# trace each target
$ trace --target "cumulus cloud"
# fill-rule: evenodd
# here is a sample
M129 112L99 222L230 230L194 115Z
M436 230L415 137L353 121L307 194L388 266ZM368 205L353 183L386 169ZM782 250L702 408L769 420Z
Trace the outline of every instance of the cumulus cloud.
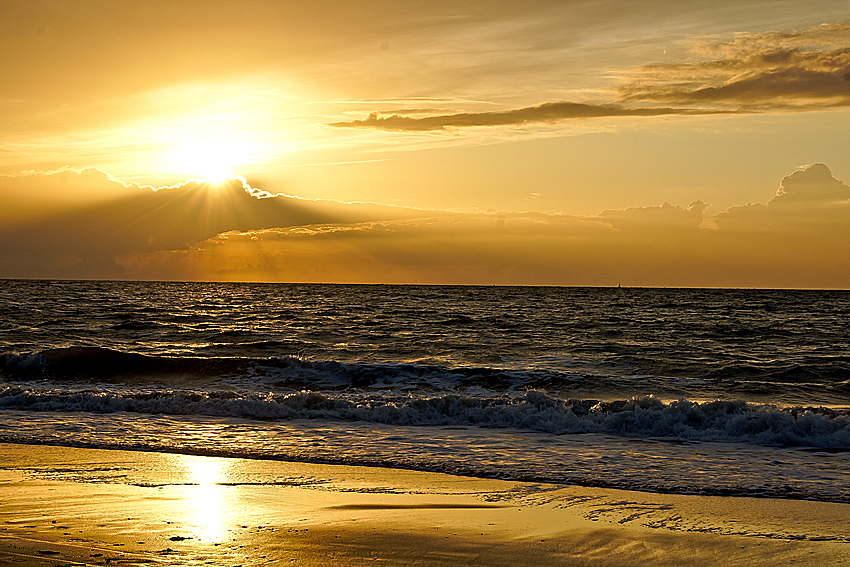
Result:
M766 204L751 204L733 207L717 216L716 223L718 228L731 232L750 232L757 231L774 236L778 233L793 238L795 242L819 242L832 248L840 242L850 246L850 187L834 177L828 167L822 163L802 167L782 180L774 197Z
M793 203L818 203L833 204L837 203L846 204L850 201L850 187L832 176L831 172L825 164L814 164L809 166L805 166L783 179L775 197L767 205L780 206Z

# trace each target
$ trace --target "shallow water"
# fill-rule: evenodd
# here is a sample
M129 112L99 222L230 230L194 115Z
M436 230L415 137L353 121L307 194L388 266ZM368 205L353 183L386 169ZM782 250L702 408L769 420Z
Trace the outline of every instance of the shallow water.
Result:
M571 288L2 281L0 289L0 440L41 442L384 465L516 479L531 479L676 492L753 495L849 501L850 407L850 350L846 322L850 307L850 293L837 291Z

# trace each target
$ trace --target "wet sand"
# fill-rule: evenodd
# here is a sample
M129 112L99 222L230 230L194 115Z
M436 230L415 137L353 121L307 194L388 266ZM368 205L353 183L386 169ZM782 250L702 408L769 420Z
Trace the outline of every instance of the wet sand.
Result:
M272 563L300 565L613 565L850 565L850 505L787 500L672 495L482 479L390 469L26 445L0 443L0 565L264 565Z

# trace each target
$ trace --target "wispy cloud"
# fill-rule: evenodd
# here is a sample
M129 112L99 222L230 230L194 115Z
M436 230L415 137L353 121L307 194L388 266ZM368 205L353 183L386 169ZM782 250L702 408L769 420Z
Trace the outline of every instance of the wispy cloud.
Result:
M545 103L535 106L503 111L462 113L414 118L398 114L383 116L376 112L370 114L367 119L333 123L334 127L367 128L394 131L434 131L454 127L495 126L518 125L533 123L548 123L571 119L609 117L713 114L725 111L717 110L697 110L682 108L660 107L631 108L613 104L597 105L562 101Z
M558 100L525 107L485 112L449 112L433 109L432 116L415 116L430 109L390 110L372 112L364 119L335 122L330 126L391 131L423 132L486 126L511 126L605 117L639 117L755 113L796 110L801 111L850 106L850 23L832 23L797 32L769 32L758 34L737 34L733 39L703 39L694 43L689 52L690 60L669 64L648 65L625 70L623 82L610 90L610 101L593 103Z
M850 105L850 23L827 24L799 32L770 32L759 34L738 34L733 40L702 40L690 50L695 61L672 64L643 66L630 72L630 80L618 88L621 100L682 105L707 104L731 105L741 110L759 111L795 108L824 108Z

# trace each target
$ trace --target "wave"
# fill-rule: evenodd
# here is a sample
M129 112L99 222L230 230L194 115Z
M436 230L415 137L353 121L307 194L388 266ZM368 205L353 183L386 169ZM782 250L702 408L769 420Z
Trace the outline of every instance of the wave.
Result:
M631 437L654 437L700 441L741 442L771 446L850 450L850 411L799 404L755 403L741 400L698 402L680 394L664 396L677 401L665 402L651 395L632 395L637 391L674 391L687 381L665 382L653 376L629 376L607 366L564 371L470 367L447 368L438 365L317 361L293 357L247 358L156 356L92 347L58 348L28 355L0 354L0 402L0 409L110 413L124 411L149 414L227 416L262 420L329 419L402 425L465 426L524 429L552 434L595 433ZM741 391L763 390L768 396L777 385L761 380L735 384L724 383L713 389L741 397ZM790 385L808 401L808 392L824 387L811 381ZM702 399L711 398L711 385L697 384ZM829 385L838 392L847 391L850 381Z
M405 426L471 426L487 428L517 428L553 434L595 433L638 438L663 438L692 441L735 442L784 447L809 447L850 452L850 413L821 407L782 407L735 401L692 402L685 399L666 403L650 395L609 402L584 399L561 399L540 391L529 391L515 396L503 395L494 397L454 394L427 396L348 392L301 392L281 394L226 390L148 389L57 388L48 386L12 384L0 387L0 409L99 413L132 412L149 414L225 416L259 420L326 419L369 422Z
M663 357L626 357L618 361L576 360L560 357L510 362L502 361L506 367L470 366L446 366L408 362L376 362L311 360L295 356L267 356L276 352L298 350L302 343L275 340L263 341L249 333L226 331L205 338L216 343L198 347L195 354L209 351L206 356L156 355L119 351L101 347L58 348L22 355L11 353L0 355L0 376L16 380L46 379L55 381L183 384L187 381L249 377L264 389L315 390L362 388L417 388L429 391L462 391L475 388L498 392L519 392L531 389L559 392L580 389L596 392L604 398L626 393L656 393L668 398L684 396L703 399L731 395L750 400L777 401L787 404L816 403L844 405L850 392L850 357L833 356L805 364L785 363L757 366L745 362L717 364L701 360L700 371L694 372ZM688 385L698 387L698 394L687 390Z
M10 378L22 380L38 379L87 381L121 381L128 378L145 378L149 380L176 375L184 377L220 377L244 371L248 360L240 359L148 356L138 353L127 353L99 347L70 347L54 349L28 355L6 354L0 356L0 373Z
M28 355L0 354L0 375L15 380L45 380L80 383L93 382L181 385L193 380L228 379L250 379L259 388L282 390L343 390L355 388L388 389L421 389L427 391L453 391L476 388L499 392L551 387L562 388L576 385L588 377L579 372L555 372L544 370L515 369L511 370L476 366L449 368L437 365L405 363L372 363L307 360L296 356L286 356L262 358L232 357L152 356L139 353L128 353L100 347L72 347L52 349ZM232 353L243 347L253 350L272 349L285 343L267 342L250 342L243 345L228 345Z

